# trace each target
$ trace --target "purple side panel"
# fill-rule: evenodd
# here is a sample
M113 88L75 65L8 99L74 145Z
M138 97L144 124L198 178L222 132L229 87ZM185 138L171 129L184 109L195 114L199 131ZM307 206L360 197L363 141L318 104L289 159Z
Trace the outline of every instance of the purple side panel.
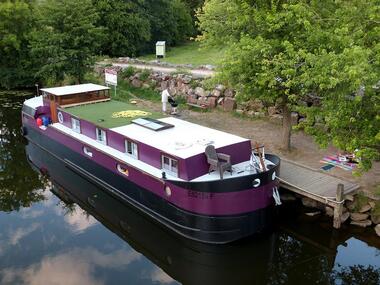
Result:
M207 162L206 155L204 154L200 154L189 158L185 162L187 166L186 168L187 172L187 180L191 180L198 177L208 173L209 165Z
M246 140L248 141L241 142L216 149L217 152L227 154L231 156L231 163L234 164L240 163L244 161L248 161L250 159L251 151L251 144L250 140Z
M230 215L246 213L267 207L273 204L273 188L277 185L274 181L266 185L256 188L236 192L214 193L208 193L191 191L171 185L172 193L168 200L179 207L198 214L215 215Z
M96 129L95 125L85 120L80 120L81 132L84 136L85 135L90 138L95 139L96 139Z
M219 153L223 153L227 154L231 156L231 163L235 164L250 160L251 150L251 144L249 140L246 141L227 146L215 149ZM182 179L190 180L204 175L208 173L209 165L207 162L206 155L202 153L186 159L186 163L187 177Z
M108 129L107 131L106 129L107 135L107 145L119 151L124 153L126 151L125 148L125 140L126 138L122 135L113 131Z
M277 183L274 181L266 185L256 188L236 192L216 193L207 193L192 191L178 187L170 183L166 183L160 179L149 175L129 165L124 165L128 170L128 176L120 173L117 169L118 162L113 158L89 146L88 147L94 153L92 158L86 156L83 152L83 148L84 144L51 127L43 131L36 127L35 122L31 122L32 126L41 132L41 135L45 135L51 138L102 166L108 169L117 175L120 175L140 186L165 199L169 202L185 210L200 214L215 215L225 215L240 214L254 211L268 206L273 204L273 188ZM165 193L165 186L171 187L172 196L168 197Z
M140 160L152 166L157 168L161 168L161 152L157 149L145 144L139 143L138 142L139 154L139 160Z

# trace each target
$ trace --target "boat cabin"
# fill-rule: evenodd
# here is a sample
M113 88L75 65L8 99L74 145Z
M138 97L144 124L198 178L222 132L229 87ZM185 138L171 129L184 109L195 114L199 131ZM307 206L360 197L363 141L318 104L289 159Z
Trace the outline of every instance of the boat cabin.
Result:
M57 116L57 106L64 107L77 106L77 105L90 103L101 102L110 100L109 87L99 85L90 83L91 84L83 84L41 89L44 105L50 107L51 114L51 118L54 123L58 121Z

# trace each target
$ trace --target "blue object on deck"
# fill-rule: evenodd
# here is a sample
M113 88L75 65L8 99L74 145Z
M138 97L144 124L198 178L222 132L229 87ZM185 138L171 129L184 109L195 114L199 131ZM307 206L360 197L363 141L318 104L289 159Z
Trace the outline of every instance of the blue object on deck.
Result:
M49 124L49 118L45 116L44 117L43 115L42 120L44 126L48 126Z
M323 169L321 170L328 171L335 167L335 165L329 164L326 165L320 168Z

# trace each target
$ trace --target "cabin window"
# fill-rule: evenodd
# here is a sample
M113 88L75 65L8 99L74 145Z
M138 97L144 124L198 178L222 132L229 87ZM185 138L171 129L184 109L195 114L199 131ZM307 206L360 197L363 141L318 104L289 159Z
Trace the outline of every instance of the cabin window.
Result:
M178 160L174 159L164 155L162 155L162 169L166 171L169 174L173 176L178 177Z
M71 123L73 131L78 132L76 133L81 133L80 122L79 120L75 118L71 118Z
M96 128L96 139L98 142L103 144L106 145L106 132L103 130L99 128Z
M136 143L128 140L125 141L125 145L126 153L127 155L137 159L138 157L138 147Z

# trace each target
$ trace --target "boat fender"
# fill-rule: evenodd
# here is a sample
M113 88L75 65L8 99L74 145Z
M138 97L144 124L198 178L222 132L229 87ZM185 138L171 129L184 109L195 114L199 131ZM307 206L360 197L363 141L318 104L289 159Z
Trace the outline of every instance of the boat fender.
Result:
M26 136L28 134L27 129L26 127L21 127L20 130L22 136Z

